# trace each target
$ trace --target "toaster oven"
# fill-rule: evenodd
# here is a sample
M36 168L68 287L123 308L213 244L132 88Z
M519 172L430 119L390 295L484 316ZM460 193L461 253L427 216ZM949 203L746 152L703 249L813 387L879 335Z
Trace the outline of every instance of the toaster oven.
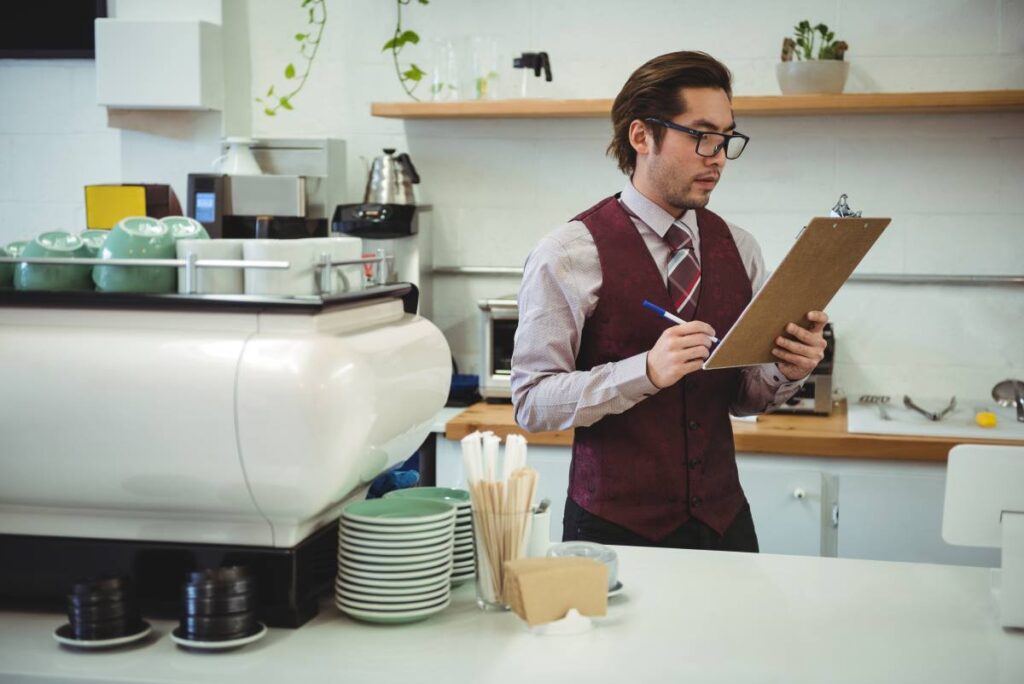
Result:
M489 402L511 402L510 378L513 348L515 335L518 323L518 307L516 295L478 301L480 316L480 395Z

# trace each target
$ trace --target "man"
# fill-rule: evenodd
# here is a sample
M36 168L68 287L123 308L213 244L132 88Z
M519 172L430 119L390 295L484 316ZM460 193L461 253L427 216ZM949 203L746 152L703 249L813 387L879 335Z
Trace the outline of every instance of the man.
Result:
M728 160L738 158L748 139L736 132L731 105L731 75L725 66L701 52L678 52L657 57L634 71L617 97L612 108L613 138L608 150L630 178L619 195L605 199L543 239L528 257L519 298L520 319L515 341L511 382L517 422L529 432L576 428L562 538L610 543L757 552L758 546L750 510L738 480L729 414L757 414L788 399L824 355L824 312L808 312L804 327L791 323L773 351L778 363L739 369L701 370L715 335L724 335L765 280L763 257L753 237L705 208ZM687 322L673 326L641 305L648 298Z

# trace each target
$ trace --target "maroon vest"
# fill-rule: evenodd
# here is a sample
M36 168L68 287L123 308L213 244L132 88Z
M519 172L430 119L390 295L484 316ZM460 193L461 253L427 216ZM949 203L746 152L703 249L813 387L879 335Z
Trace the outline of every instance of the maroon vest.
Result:
M739 390L740 372L736 369L693 372L671 387L660 390L623 413L606 416L589 427L575 428L568 494L582 509L655 541L665 537L694 516L722 534L746 501L738 479L733 438L728 410ZM575 368L582 370L649 351L669 324L641 305L646 298L670 311L672 307L667 287L641 235L615 197L609 197L575 218L583 222L594 238L603 275L597 305L584 326ZM722 338L751 299L751 284L727 224L717 215L701 208L698 212L702 277L695 319L709 323Z

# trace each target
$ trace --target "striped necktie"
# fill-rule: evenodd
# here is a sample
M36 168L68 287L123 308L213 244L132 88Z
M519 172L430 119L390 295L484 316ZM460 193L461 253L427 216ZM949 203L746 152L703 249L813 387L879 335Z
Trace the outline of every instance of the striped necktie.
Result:
M689 232L674 222L668 229L664 238L672 250L667 272L668 288L676 311L683 320L689 321L693 319L697 306L701 276L700 266L693 249L692 239Z

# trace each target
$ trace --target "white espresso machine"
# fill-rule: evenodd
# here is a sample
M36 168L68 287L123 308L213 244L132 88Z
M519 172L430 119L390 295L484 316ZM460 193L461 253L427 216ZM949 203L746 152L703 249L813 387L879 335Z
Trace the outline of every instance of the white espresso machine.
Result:
M204 567L247 564L257 577L261 619L271 625L296 627L315 615L319 596L333 582L338 515L345 498L358 495L375 476L416 452L446 399L450 377L450 349L439 329L416 312L415 287L398 283L325 299L234 297L0 291L0 559L0 601L60 605L73 582L95 576L126 573L134 578L142 608L174 616L186 572Z

